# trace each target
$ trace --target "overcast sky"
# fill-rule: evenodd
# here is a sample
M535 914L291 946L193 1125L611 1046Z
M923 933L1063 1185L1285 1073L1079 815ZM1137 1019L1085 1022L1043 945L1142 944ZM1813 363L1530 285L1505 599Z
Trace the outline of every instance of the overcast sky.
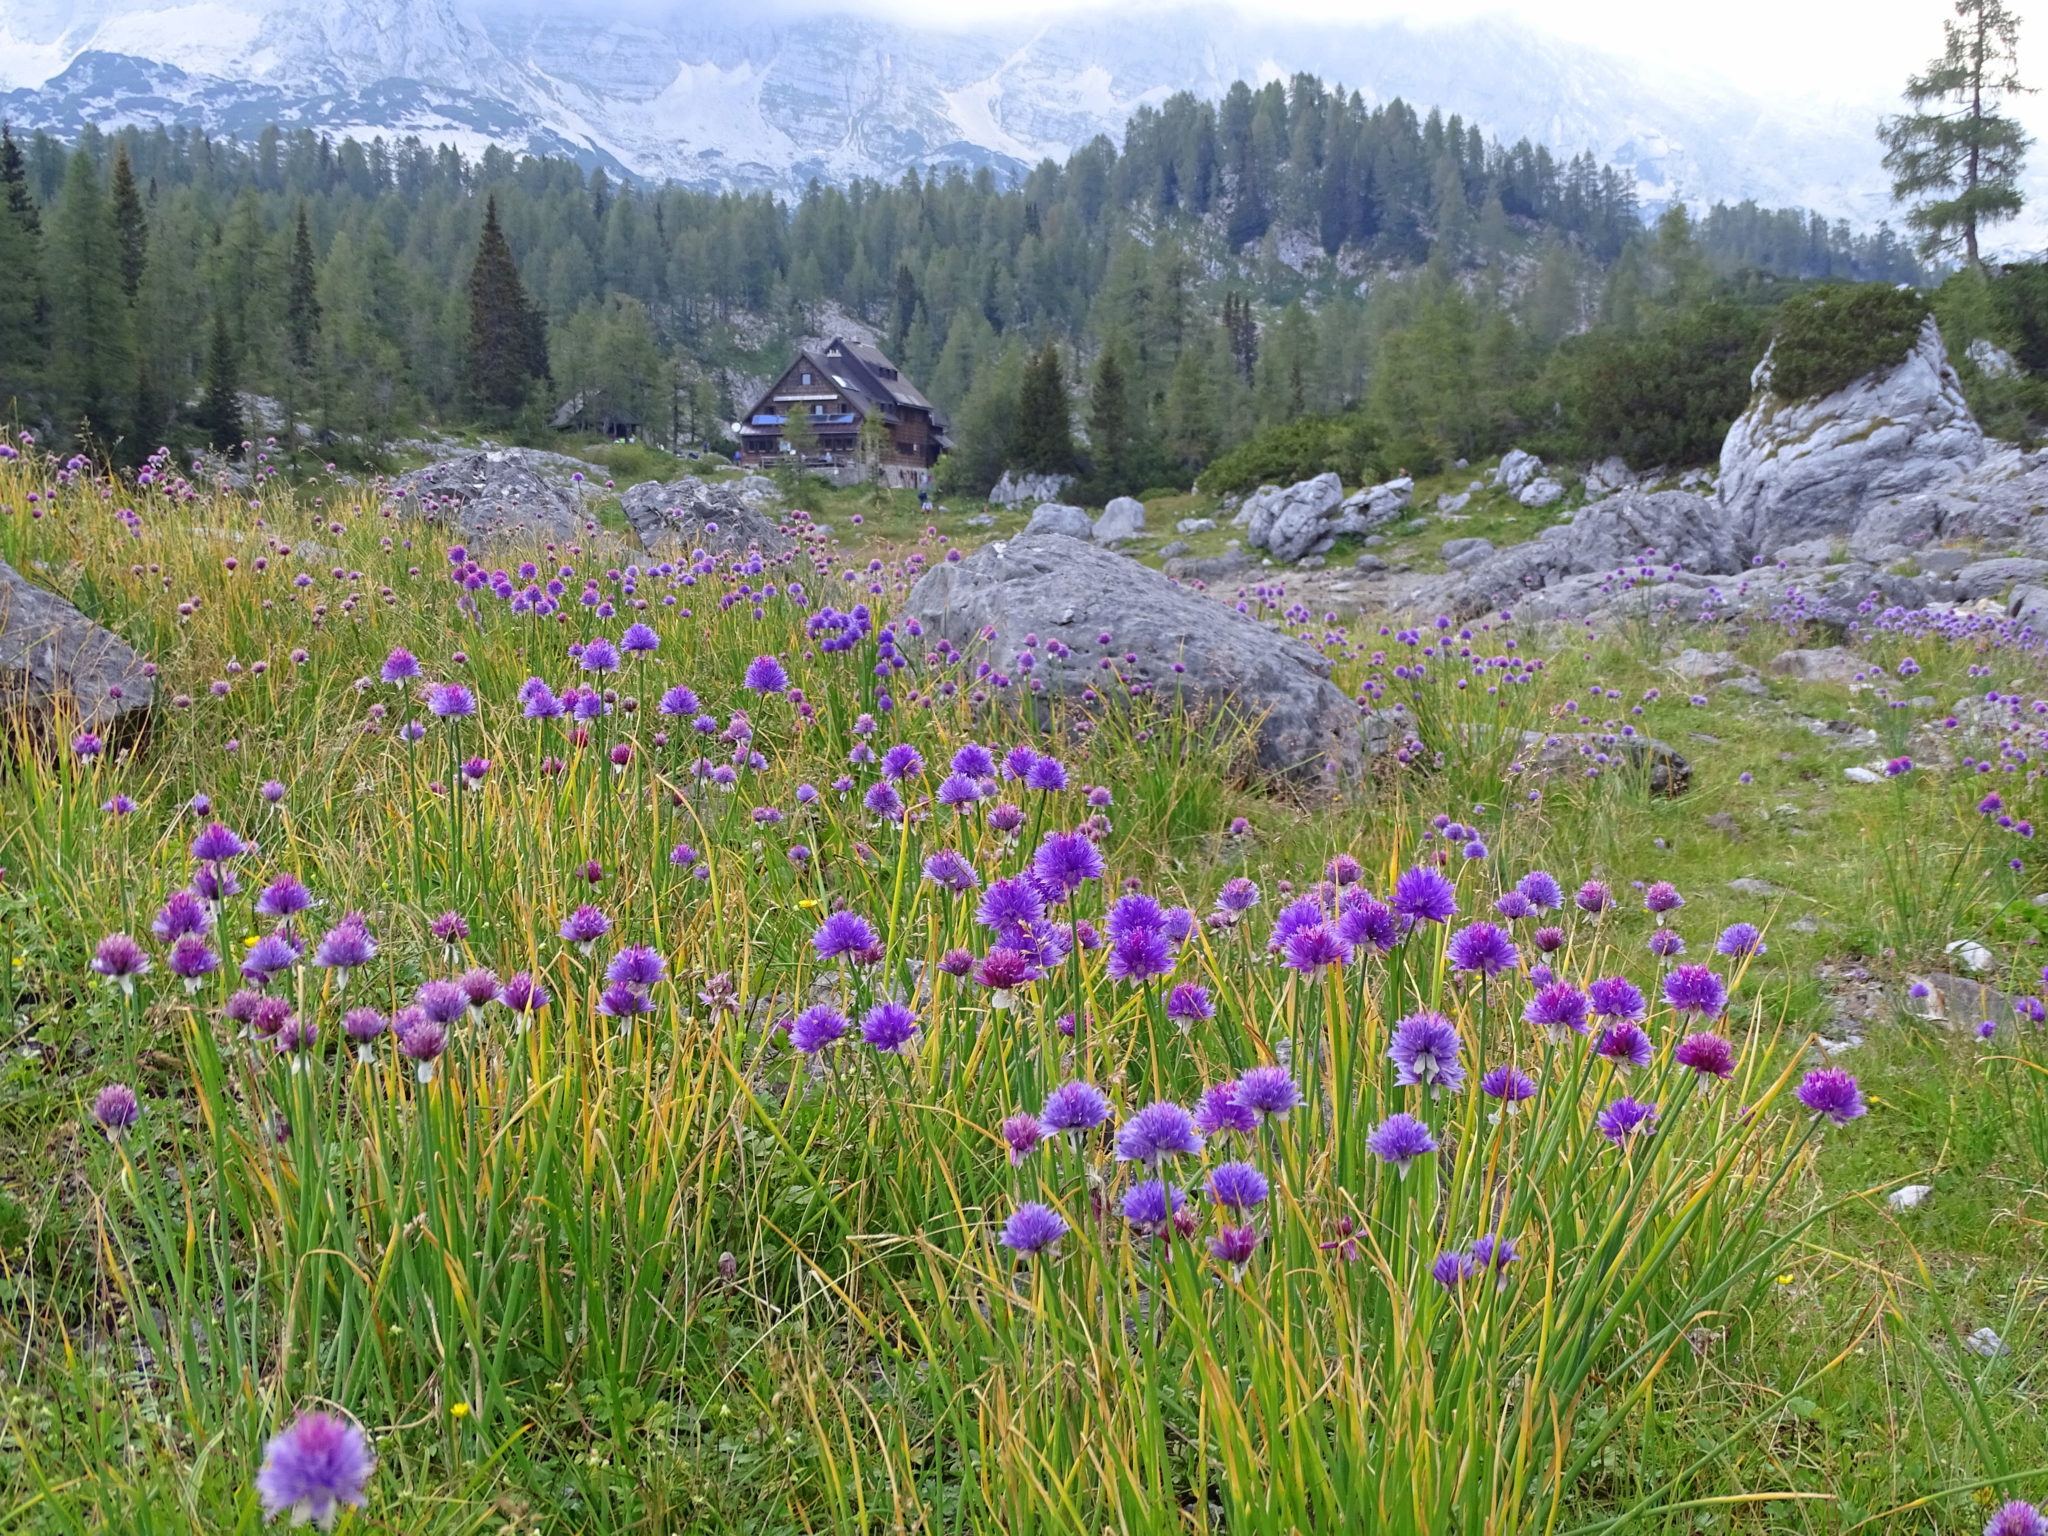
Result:
M1893 98L1908 74L1924 66L1941 46L1943 18L1953 13L1943 0L1571 0L1270 0L1258 5L1235 1L1249 15L1282 15L1291 20L1404 18L1419 23L1503 12L1539 29L1652 63L1720 75L1755 90L1861 102ZM2048 86L2048 0L2011 0L2022 19L2021 62L2026 78ZM986 22L990 13L954 0L889 0L887 12L935 24ZM1145 10L1152 0L1005 0L1004 17L1084 8L1095 14ZM2038 137L2048 137L2048 91L2017 104Z

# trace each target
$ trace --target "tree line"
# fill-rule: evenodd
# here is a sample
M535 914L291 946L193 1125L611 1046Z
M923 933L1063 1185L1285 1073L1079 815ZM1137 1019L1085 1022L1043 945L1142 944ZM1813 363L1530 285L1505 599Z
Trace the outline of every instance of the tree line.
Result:
M20 419L133 460L161 441L232 438L234 401L257 393L326 441L387 437L433 421L537 430L560 401L602 402L655 436L715 440L743 385L834 309L866 325L957 424L956 482L971 489L1012 453L1021 390L1052 349L1083 441L1024 453L1104 461L1119 487L1185 478L1263 427L1379 398L1392 419L1454 449L1476 442L1506 406L1433 395L1500 365L1521 379L1566 339L1602 327L1629 334L1698 284L1829 278L1910 281L1922 275L1913 255L1885 229L1868 236L1804 213L1737 205L1644 227L1627 177L1584 156L1561 161L1540 145L1490 143L1460 118L1362 98L1304 76L1204 102L1185 95L1135 115L1120 146L1103 137L1005 187L984 171L812 187L799 199L630 185L567 160L269 129L247 144L177 128L0 139L0 271L21 275L0 293L0 396Z

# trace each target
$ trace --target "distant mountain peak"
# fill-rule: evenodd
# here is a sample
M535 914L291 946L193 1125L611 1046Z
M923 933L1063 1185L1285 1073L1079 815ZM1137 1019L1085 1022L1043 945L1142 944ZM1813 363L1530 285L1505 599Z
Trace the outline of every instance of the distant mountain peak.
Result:
M474 9L455 0L57 0L0 0L0 113L19 127L72 133L85 123L184 123L245 137L272 120L324 130L564 153L637 176L793 192L811 179L898 178L905 169L956 165L1014 173L1122 128L1133 111L1182 90L1218 97L1231 84L1309 72L1380 103L1395 98L1458 112L1509 143L1525 136L1566 157L1585 150L1632 173L1646 208L1684 200L1800 205L1866 226L1889 213L1870 112L1804 110L1707 82L1652 80L1626 62L1498 18L1430 25L1264 23L1223 8L1149 12L1137 28L1124 16L1085 15L932 28L852 11Z

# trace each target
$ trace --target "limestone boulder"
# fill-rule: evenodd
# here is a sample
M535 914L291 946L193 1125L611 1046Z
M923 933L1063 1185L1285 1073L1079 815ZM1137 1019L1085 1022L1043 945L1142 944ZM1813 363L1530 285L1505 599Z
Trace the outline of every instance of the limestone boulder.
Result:
M1014 695L1086 702L1111 687L1177 700L1204 717L1238 722L1255 729L1257 763L1267 773L1334 781L1354 776L1360 767L1359 712L1351 699L1330 681L1331 663L1317 650L1093 542L1057 534L1027 534L930 570L914 585L902 614L915 645L936 653L942 638L966 669L984 661L1011 679ZM1136 656L1110 675L1097 666L1104 631L1116 657Z
M21 722L29 736L48 736L82 729L107 738L141 721L153 700L154 682L145 662L123 639L86 616L70 602L0 561L0 717Z

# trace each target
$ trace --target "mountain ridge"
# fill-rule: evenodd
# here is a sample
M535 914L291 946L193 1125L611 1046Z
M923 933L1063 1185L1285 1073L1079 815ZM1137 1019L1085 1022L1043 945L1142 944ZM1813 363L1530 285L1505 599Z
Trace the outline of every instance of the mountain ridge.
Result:
M1585 150L1631 174L1646 212L1680 201L1802 206L1868 228L1890 211L1872 127L1881 105L1829 108L1751 97L1714 79L1679 79L1499 18L1442 24L1253 22L1219 7L1148 13L1135 29L1127 14L922 28L855 11L751 12L481 10L460 0L203 0L154 8L144 0L82 0L51 6L0 0L0 108L17 127L74 133L82 124L185 124L245 137L266 121L361 136L414 134L474 151L486 144L565 154L632 175L694 186L795 192L813 178L838 181L954 166L1012 175L1121 128L1134 111L1184 89L1214 99L1238 78L1255 84L1301 71L1359 90L1369 103L1395 98L1459 113L1508 143L1524 136L1565 156Z

